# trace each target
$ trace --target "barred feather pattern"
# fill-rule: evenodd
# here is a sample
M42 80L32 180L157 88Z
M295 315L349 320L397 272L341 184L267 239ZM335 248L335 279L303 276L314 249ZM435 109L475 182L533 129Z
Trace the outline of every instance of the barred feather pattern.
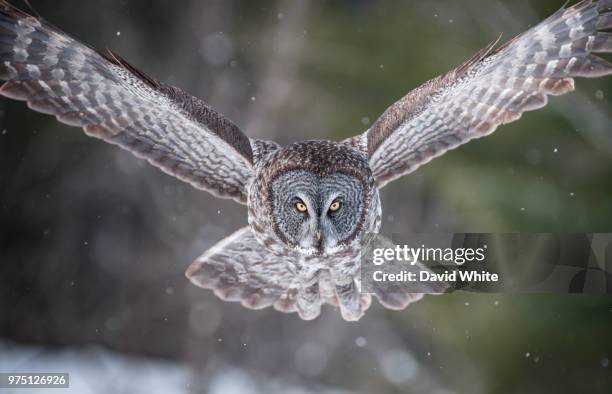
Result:
M270 254L257 241L249 227L244 227L221 241L206 252L193 263L186 272L186 276L197 286L213 290L218 297L226 301L237 301L247 308L258 309L273 306L278 310L284 312L295 312L299 285L296 278L296 269L291 263L292 259L288 259Z
M460 67L430 81L413 91L389 108L366 133L344 141L349 145L367 150L371 167L379 187L412 171L436 157L473 139L489 135L500 125L518 120L523 112L538 109L546 105L549 95L561 95L574 90L574 77L599 77L612 74L612 64L594 54L612 52L612 33L600 31L612 28L611 0L588 0L560 10L538 25L495 50L495 42L486 47Z
M193 262L186 272L187 278L195 285L213 291L215 295L225 301L236 302L249 309L260 309L271 307L285 313L297 313L303 320L310 320L319 316L322 306L326 303L339 308L342 317L348 321L357 321L363 316L371 304L374 295L385 308L396 310L405 309L408 305L421 299L424 294L411 292L417 287L384 283L371 282L373 293L361 292L360 263L361 257L358 253L343 260L344 265L351 265L352 274L345 281L341 281L336 273L329 270L329 259L324 259L314 256L301 256L297 254L274 255L258 242L251 228L244 227L218 243ZM441 283L433 283L418 289L429 294L440 294L448 290L449 285ZM368 248L392 248L396 247L389 239L377 235ZM425 265L419 264L406 267L414 272L429 270ZM390 261L385 264L393 265L398 272L407 269L401 262Z
M79 42L45 22L14 8L4 1L0 1L0 78L7 81L0 89L0 94L13 99L27 101L28 106L37 111L54 115L63 123L83 128L86 134L99 138L128 150L168 173L220 197L230 198L246 204L246 185L253 174L253 156L251 144L256 142L248 139L230 122L200 100L173 87L156 82L117 57L106 56Z
M361 294L353 280L339 287L326 268L328 261L310 256L307 262L298 254L274 255L258 242L250 227L244 227L215 245L190 265L186 273L187 278L197 286L212 290L216 296L226 301L239 302L246 308L257 309L272 307L278 311L286 313L297 313L303 320L311 320L319 316L322 305L326 303L338 307L344 319L351 321L360 319L371 304L371 295L366 293Z

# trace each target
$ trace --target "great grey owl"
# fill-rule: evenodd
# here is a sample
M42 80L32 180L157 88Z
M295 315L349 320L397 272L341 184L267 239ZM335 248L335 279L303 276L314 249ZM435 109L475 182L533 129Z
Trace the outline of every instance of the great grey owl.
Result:
M273 142L247 138L238 127L196 97L151 78L112 52L105 54L88 47L39 18L28 15L1 0L0 5L0 78L6 80L0 91L6 97L26 101L30 108L56 116L62 122L83 128L86 134L122 147L193 186L248 206L248 225L215 245L188 268L187 277L198 286L214 290L215 295L254 309L272 306L282 312L297 312L304 320L317 317L324 302L338 306L344 320L358 320L370 305L371 295L360 293L360 252L364 235L379 232L381 213L379 190L389 182L412 171L452 148L493 132L500 125L520 119L522 112L544 107L548 95L561 95L574 89L574 77L597 77L612 74L612 65L593 53L612 53L612 34L600 31L612 28L611 0L585 1L563 8L538 25L499 47L494 41L457 68L422 85L391 106L366 132L344 141L302 141L283 147ZM384 294L375 294L386 308L399 309L420 298L422 294Z

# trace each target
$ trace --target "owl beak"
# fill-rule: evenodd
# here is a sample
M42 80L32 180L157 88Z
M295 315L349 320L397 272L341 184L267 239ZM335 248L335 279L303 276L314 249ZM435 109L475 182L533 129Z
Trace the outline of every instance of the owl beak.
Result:
M321 231L319 230L318 229L315 233L315 234L317 241L321 241Z

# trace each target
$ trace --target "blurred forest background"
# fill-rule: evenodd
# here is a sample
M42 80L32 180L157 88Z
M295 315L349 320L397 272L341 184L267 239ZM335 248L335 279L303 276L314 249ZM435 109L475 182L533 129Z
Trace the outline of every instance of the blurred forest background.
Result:
M209 247L246 223L246 208L196 190L120 150L26 108L23 103L0 99L0 370L71 372L78 393L135 392L286 393L612 393L612 300L609 296L456 294L426 298L402 312L387 311L375 304L357 324L343 322L338 312L327 307L319 318L309 323L271 310L255 311L219 301L212 293L192 286L183 276L187 265ZM506 41L560 8L565 0L367 1L299 1L29 0L36 10L50 22L99 49L110 47L147 73L203 98L234 121L249 135L287 143L302 139L341 139L363 131L392 103L417 85L455 66L503 32ZM612 232L612 78L578 81L576 93L551 100L547 108L524 115L522 120L448 154L383 189L384 232L437 231L482 232Z

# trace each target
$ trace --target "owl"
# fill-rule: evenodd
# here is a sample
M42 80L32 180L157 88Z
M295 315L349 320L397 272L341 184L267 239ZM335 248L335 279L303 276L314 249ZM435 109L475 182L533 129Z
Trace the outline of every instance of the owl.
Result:
M612 74L612 65L594 54L612 52L612 34L601 31L612 28L611 0L586 1L562 9L526 32L499 46L496 39L460 66L423 84L389 107L365 132L343 141L314 140L298 142L282 147L275 142L249 138L234 124L202 100L147 75L113 52L101 53L85 45L46 22L0 0L0 78L6 81L0 89L2 96L26 102L31 109L56 116L59 121L82 128L87 135L107 141L129 151L171 175L222 198L231 199L248 207L248 225L216 244L188 267L186 275L195 285L212 290L218 297L254 309L271 307L283 312L297 312L302 319L317 318L324 303L336 306L345 320L359 320L370 305L372 294L360 292L360 259L366 235L379 233L381 221L380 190L391 181L409 173L438 156L469 141L492 133L499 126L519 119L523 112L545 107L549 95L560 95L574 90L574 77L599 77ZM423 296L406 291L376 292L374 296L387 308L401 309Z

